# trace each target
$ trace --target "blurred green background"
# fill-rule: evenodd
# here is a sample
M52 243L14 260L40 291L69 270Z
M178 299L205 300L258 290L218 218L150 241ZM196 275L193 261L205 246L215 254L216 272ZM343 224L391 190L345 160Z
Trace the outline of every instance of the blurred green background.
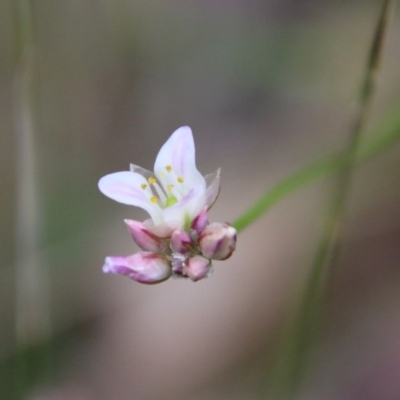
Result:
M105 174L128 169L130 161L151 170L159 148L177 127L188 124L194 131L198 169L205 174L222 167L222 192L211 213L211 220L232 221L272 185L306 163L344 148L355 102L381 1L249 0L178 0L141 2L133 0L47 0L27 2L5 0L0 3L0 181L3 189L0 199L0 398L39 400L169 400L263 399L289 304L302 288L322 230L335 178L324 179L287 198L239 236L237 250L230 260L216 264L213 278L198 283L176 280L150 287L119 277L102 275L101 268L105 256L137 252L123 224L123 218L144 219L144 212L111 201L99 193L96 181ZM400 187L400 149L398 145L357 169L352 189L342 256L331 277L321 336L310 371L297 395L297 399L392 400L400 399ZM387 114L400 105L400 12L396 12L386 44L381 79L365 136L378 131ZM31 28L29 54L21 54L21 32L29 21Z

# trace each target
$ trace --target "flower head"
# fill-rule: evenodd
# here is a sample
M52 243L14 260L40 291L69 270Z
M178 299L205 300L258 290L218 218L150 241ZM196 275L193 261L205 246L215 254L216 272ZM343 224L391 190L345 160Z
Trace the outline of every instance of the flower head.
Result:
M197 169L195 162L195 148L192 133L190 127L181 127L173 133L166 143L161 148L157 156L154 167L154 173L132 164L131 170L109 174L100 179L99 188L102 193L114 200L122 203L139 207L148 212L151 219L144 222L148 229L159 236L169 237L174 229L187 228L192 220L199 214L204 207L211 208L219 193L220 183L220 169L204 178Z
M143 222L125 220L132 238L143 251L129 257L107 257L103 272L122 274L142 283L158 283L172 276L188 277L195 281L205 278L212 273L211 259L227 259L234 249L236 241L236 230L225 224L209 225L207 213L218 196L220 188L220 169L207 176L202 176L195 166L195 147L190 127L182 127L175 131L159 151L154 166L154 173L132 164L130 170L107 175L100 179L99 188L102 193L118 202L139 207L147 211L151 218ZM207 230L208 225L212 228Z

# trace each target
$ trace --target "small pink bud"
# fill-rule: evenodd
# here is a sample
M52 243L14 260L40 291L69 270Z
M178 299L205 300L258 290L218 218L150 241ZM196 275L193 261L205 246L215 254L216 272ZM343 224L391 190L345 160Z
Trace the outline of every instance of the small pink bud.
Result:
M177 230L175 230L172 235L170 243L170 246L173 252L178 253L183 255L191 252L195 244L193 240L189 234L185 231Z
M192 229L198 234L200 234L205 228L208 224L209 223L207 213L207 207L205 207L196 218L192 221L191 228Z
M152 284L161 282L167 279L171 276L172 272L170 264L167 258L161 254L149 252L140 252L133 255L125 257L121 256L109 257L106 258L103 268L103 273L119 274L127 276L132 279L141 283Z
M127 219L123 221L126 223L128 230L136 244L143 250L153 252L164 252L168 247L165 241L152 233L140 222Z
M208 276L211 268L211 261L201 256L194 256L187 259L185 263L185 266L183 270L184 275L187 275L191 280L195 282L204 278Z
M236 229L227 223L211 223L203 230L199 237L199 246L203 255L207 258L218 260L224 260L230 257L236 246Z

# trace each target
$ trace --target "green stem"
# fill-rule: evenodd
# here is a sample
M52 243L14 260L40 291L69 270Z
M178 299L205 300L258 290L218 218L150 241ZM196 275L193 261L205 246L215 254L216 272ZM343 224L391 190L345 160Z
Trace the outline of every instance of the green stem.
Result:
M351 133L351 137L347 151L333 155L309 165L286 178L271 189L247 211L232 224L239 232L254 222L282 198L299 188L319 178L338 171L353 169L354 164L360 163L384 150L397 140L400 133L396 129L398 125L394 128L397 132L389 132L366 143L359 143L360 133L363 129L369 110L375 86L378 69L382 56L382 47L386 35L390 10L393 6L393 0L385 0L373 40L360 93L358 107ZM390 120L400 121L397 112ZM347 177L342 183L346 186ZM343 174L349 176L348 171Z
M242 231L257 220L282 199L297 190L322 178L340 171L345 168L345 153L339 152L316 161L304 167L285 178L279 182L265 193L258 201L239 217L232 224L238 231ZM361 139L356 152L355 161L356 165L361 164L377 156L390 148L400 140L400 109L395 109L385 120L385 125L372 138Z
M45 261L38 250L40 231L40 210L38 184L38 177L36 171L37 159L34 130L33 101L33 61L34 51L31 0L17 0L13 3L15 19L16 39L15 46L17 55L14 82L14 101L13 108L15 124L16 160L16 201L15 256L15 356L9 399L19 399L26 398L30 389L37 379L40 371L43 379L47 378L49 370L38 367L42 364L49 367L50 350L44 346L31 357L28 350L36 347L38 343L46 341L51 335L50 311L48 297L48 277Z
M273 383L276 397L287 399L293 398L309 366L313 346L316 342L318 336L323 304L323 295L325 291L328 275L336 263L338 257L345 217L347 203L358 152L360 137L365 127L376 85L376 78L379 64L381 60L384 42L388 27L388 22L393 3L391 0L384 0L381 12L370 51L360 92L358 107L351 130L347 150L342 154L341 167L336 195L333 200L332 208L310 272L310 277L306 287L304 297L297 316L292 334L286 337L287 341L285 351L289 351L285 368L280 368L281 373L277 375L278 381Z

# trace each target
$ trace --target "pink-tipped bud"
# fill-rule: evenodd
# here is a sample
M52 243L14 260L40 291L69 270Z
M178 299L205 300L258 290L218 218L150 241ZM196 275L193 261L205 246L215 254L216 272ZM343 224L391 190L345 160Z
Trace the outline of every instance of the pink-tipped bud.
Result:
M138 282L146 284L153 284L161 282L169 278L172 274L172 270L169 261L164 255L150 252L140 252L133 255L125 257L121 256L109 257L106 258L103 268L103 273L119 274L124 275Z
M191 228L192 229L199 235L205 228L208 224L209 223L207 213L207 207L205 207L196 218L192 221Z
M227 223L211 223L203 230L199 237L199 246L203 255L207 258L215 260L224 260L230 257L236 246L236 229Z
M188 233L184 231L179 230L175 230L172 235L171 237L170 246L173 252L178 253L184 255L190 253L193 249L195 245L194 241Z
M205 258L201 256L194 256L187 259L185 263L183 270L184 275L188 276L191 280L195 282L202 279L207 277L212 267L210 260Z
M143 250L153 252L164 252L168 247L166 241L158 237L152 233L140 222L126 219L124 222L126 223L128 230L136 244Z

